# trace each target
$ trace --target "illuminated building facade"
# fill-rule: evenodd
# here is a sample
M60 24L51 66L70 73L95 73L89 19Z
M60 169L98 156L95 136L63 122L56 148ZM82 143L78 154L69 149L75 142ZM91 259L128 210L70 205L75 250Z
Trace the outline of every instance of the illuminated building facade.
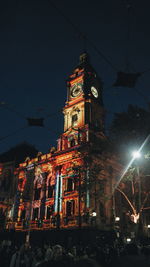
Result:
M104 132L104 110L102 96L102 83L89 61L88 55L84 53L80 57L79 65L75 68L67 81L67 100L63 109L64 119L64 130L62 134L58 139L57 148L52 148L50 153L43 155L39 153L37 158L31 159L27 158L25 162L21 163L15 171L15 177L18 181L17 190L14 200L13 211L13 217L7 225L8 229L14 221L14 227L18 230L29 229L43 229L96 226L102 228L110 228L113 222L113 205L112 192L115 179L118 175L120 168L114 156L109 152L109 142Z

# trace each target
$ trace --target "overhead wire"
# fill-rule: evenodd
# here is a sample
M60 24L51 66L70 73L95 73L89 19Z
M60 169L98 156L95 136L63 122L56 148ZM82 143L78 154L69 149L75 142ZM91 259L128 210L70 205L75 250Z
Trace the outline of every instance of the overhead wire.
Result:
M49 0L48 1L57 11L72 27L79 35L83 40L85 44L87 41L94 49L98 54L100 56L116 71L117 71L117 69L112 63L109 58L105 56L97 47L86 35L83 31L81 31L79 27L75 24L72 21L62 10L55 5L53 1ZM133 7L131 1L124 1L126 2L127 14L127 42L126 59L126 66L129 71L129 65L131 65L129 61L129 43L131 39L131 10ZM134 88L134 89L139 95L143 97L147 105L147 99L145 95L139 90ZM149 71L150 71L150 69L149 69L139 73L142 74L143 74ZM107 88L103 90L107 90L109 88Z
M75 31L76 32L78 33L81 38L83 38L84 43L85 42L88 42L92 48L96 51L98 55L104 59L112 68L113 69L116 71L117 71L117 69L114 64L112 64L111 60L102 53L97 47L94 42L90 40L84 32L80 30L80 28L74 23L72 21L62 10L55 5L53 1L49 0L48 1L52 7L56 9L59 14L66 20L68 24L70 24Z
M22 127L14 131L7 135L0 137L0 142L1 142L7 138L8 138L16 134L22 130L23 130L30 127L29 125ZM26 117L21 114L19 112L12 108L10 108L7 104L7 109L10 111L16 113L20 118L20 115L21 115L21 119L22 118L26 119ZM50 128L45 125L44 124L42 128L44 128L52 133L59 135L61 135L61 133L58 134L58 131L56 131ZM54 116L61 112L63 110L61 109L59 110L58 111L47 116L48 117ZM114 113L114 111L109 111L111 110L107 111L107 113L115 114Z
M0 106L14 113L20 117L22 118L20 119L25 119L27 122L29 118L26 118L24 115L13 108L9 107L8 104L7 104L4 102L0 102ZM29 122L28 125L20 128L14 131L7 135L0 137L0 142L7 138L12 136L16 134L20 131L30 127L34 126L36 127L40 125L35 126L37 125L31 125ZM62 111L62 110L63 109L59 110L56 112L48 115L44 117L44 119L47 118L51 117L56 115ZM43 125L42 128L46 128L45 129L52 132L56 134L57 133L58 135L58 132L54 131L54 130L47 127L48 126Z
M20 117L26 120L27 120L27 117L20 112L19 112L15 109L9 106L4 102L0 102L0 107L2 107L14 113ZM48 118L52 116L56 116L58 113L62 112L62 109L58 109L57 111L49 114L47 114L43 117L44 119Z
M127 70L129 73L124 73L124 74L129 75L129 74L134 75L139 74L135 72L135 70L134 68L134 72L130 73L130 70L129 67L131 67L131 62L129 62L129 43L131 40L131 10L133 10L133 8L132 1L128 0L125 1L125 2L127 10L127 39L126 60L126 66ZM148 97L144 95L139 89L135 88L135 86L132 86L132 87L138 94L138 95L142 96L142 97L144 100L147 105L148 103L147 98ZM147 69L147 70L140 72L139 75L140 76L149 71L150 71L150 69Z
M147 69L141 72L141 74L144 74L150 71L150 68Z
M127 10L127 26L128 24L127 28L128 27L127 32L127 36L128 46L130 41L131 41L131 10L133 10L133 8L132 1L126 0L125 2ZM141 75L145 73L150 71L150 68L149 68L145 70L140 72L141 74ZM128 59L129 57L129 48L127 45L127 51L128 49L127 54ZM131 63L130 61L130 65L131 67Z
M131 38L131 8L132 6L130 2L129 4L128 0L126 5L127 11L127 39L126 54L126 67L128 72L129 70L130 65L129 58L129 45Z
M8 110L14 113L15 113L20 117L26 119L24 115L17 111L13 108L8 106L5 102L0 102L0 106L3 107L3 108Z
M4 141L3 140L16 134L20 131L25 129L29 127L30 126L24 126L26 127L22 127L16 130L9 134L2 137L0 137L0 142Z
M146 95L142 93L141 90L140 90L136 88L132 88L140 95L140 97L141 95L144 100L146 104L148 104L149 98L150 97L144 96Z
M48 0L48 1L53 8L55 8L60 15L66 20L79 35L83 40L84 42L84 46L86 45L86 41L87 42L92 46L99 56L100 56L116 71L117 69L112 63L110 59L103 54L97 47L94 42L89 39L83 31L81 31L79 27L71 21L71 19L59 8L50 0ZM3 107L17 114L18 116L27 120L27 118L19 112L5 104ZM21 128L8 135L4 137L0 138L0 141L15 134L19 131L28 127L30 126L26 126L26 127ZM131 31L130 26L130 22L128 19L128 30L127 32L128 40L130 40ZM51 114L46 115L44 118L49 118L58 114L59 112L60 114L60 110L56 112ZM146 102L147 98L139 90L134 88L145 100ZM128 15L130 16L131 5L129 5L127 6L128 10ZM147 72L150 71L150 69L141 72L142 74ZM55 131L44 126L44 128L45 128L56 133ZM108 111L108 113L115 113L112 111ZM107 87L109 88L105 88L104 90L106 90L111 87ZM127 2L129 3L128 0ZM129 55L128 56L129 58Z

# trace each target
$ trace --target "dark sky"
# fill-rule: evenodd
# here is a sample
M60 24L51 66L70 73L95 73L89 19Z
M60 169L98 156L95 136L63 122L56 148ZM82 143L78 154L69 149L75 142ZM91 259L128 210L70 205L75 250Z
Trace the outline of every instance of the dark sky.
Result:
M140 0L131 1L130 16L128 14L127 1L119 0L95 0L91 1L83 0L70 1L66 0L21 0L19 1L1 1L0 8L0 84L1 100L0 117L1 124L0 139L0 154L19 143L26 141L36 146L39 151L48 152L49 148L53 145L63 130L63 116L61 112L66 100L66 80L73 69L78 64L79 56L84 49L83 38L75 28L74 24L81 32L85 33L87 38L86 47L87 51L90 55L92 65L94 66L102 80L104 85L103 97L105 106L107 113L107 128L113 117L113 113L127 110L128 104L134 104L146 108L150 95L150 71L147 71L150 67L150 17L149 15L150 5L148 0L138 1ZM128 71L133 72L141 72L146 71L139 79L135 88L119 87L111 87L116 79L117 71L127 71L127 60L129 63ZM26 117L45 117L45 127L27 127ZM130 31L128 36L128 24ZM107 60L102 57L101 54L105 56ZM96 48L90 43L93 42ZM52 6L52 1L56 6Z

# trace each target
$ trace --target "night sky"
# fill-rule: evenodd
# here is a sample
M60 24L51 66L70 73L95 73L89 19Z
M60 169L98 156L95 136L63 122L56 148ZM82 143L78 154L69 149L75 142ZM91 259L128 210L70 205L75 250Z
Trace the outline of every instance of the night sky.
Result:
M90 56L92 65L97 71L103 82L103 96L105 108L107 113L106 124L106 128L109 128L114 112L126 111L128 104L133 104L146 108L149 101L150 93L150 19L149 13L150 5L148 0L138 1L140 0L131 1L130 15L128 14L127 1L119 0L95 0L91 1L83 0L70 1L66 0L55 0L51 1L45 0L11 0L6 1L1 1L0 8L0 90L1 94L0 119L1 124L0 139L0 154L18 144L25 141L36 146L39 151L48 152L51 146L55 145L55 141L63 131L63 116L61 111L65 104L67 92L66 87L66 80L73 69L79 62L79 55L86 49ZM135 88L119 87L111 87L117 76L117 71L144 72L138 80ZM28 127L26 117L45 117L45 127ZM86 45L84 44L82 32L86 35Z

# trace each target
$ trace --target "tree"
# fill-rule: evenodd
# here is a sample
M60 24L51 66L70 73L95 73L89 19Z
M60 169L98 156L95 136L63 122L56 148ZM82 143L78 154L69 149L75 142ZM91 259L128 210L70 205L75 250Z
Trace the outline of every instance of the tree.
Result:
M37 155L38 151L34 146L25 142L22 143L10 149L6 152L0 155L0 161L1 163L5 162L14 161L16 166L17 167L19 163L24 162L24 160L28 157L34 158Z
M135 226L137 227L133 230L136 231L136 235L138 230L140 230L142 234L143 229L143 225L147 224L146 220L147 214L146 216L146 212L148 212L150 208L149 204L150 198L150 183L145 175L143 164L141 169L135 165L133 165L133 166L129 168L127 172L124 176L118 187L116 189L115 195L116 205L116 209L117 213L121 215L121 213L125 215L124 220L125 221L129 220L128 221L130 226ZM127 229L127 226L124 227Z
M137 106L129 105L127 110L126 112L116 113L111 125L109 135L115 147L115 149L120 155L122 159L122 160L126 160L125 156L127 152L130 148L137 147L138 149L140 145L144 142L145 138L149 135L150 131L150 111L144 109ZM129 160L127 157L127 161Z

